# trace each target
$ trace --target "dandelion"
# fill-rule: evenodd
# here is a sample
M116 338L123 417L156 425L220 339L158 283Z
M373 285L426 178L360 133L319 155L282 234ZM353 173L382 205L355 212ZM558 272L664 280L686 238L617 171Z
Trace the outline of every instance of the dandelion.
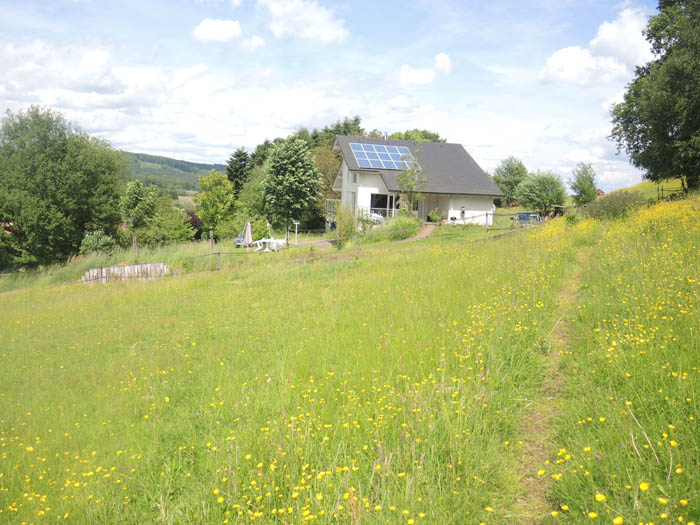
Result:
M648 482L641 482L639 486L640 490L645 491L647 491L648 490L650 486Z
M613 524L616 525L620 525L624 523L624 521L623 517L619 516L618 516L613 519Z
M595 496L595 500L598 502L604 502L606 501L606 497L604 494L600 493L596 493Z

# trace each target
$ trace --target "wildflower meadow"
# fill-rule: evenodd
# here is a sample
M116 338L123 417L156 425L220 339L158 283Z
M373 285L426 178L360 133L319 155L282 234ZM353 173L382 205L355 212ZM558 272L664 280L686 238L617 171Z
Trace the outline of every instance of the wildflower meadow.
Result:
M89 285L42 284L0 294L0 523L68 522L73 523L153 522L176 523L489 523L580 522L627 523L698 522L700 511L700 456L697 394L699 390L700 198L645 207L616 222L554 220L538 228L475 244L455 235L299 259L277 258L264 265L240 265L218 272L183 275L158 281ZM564 310L562 291L572 291Z

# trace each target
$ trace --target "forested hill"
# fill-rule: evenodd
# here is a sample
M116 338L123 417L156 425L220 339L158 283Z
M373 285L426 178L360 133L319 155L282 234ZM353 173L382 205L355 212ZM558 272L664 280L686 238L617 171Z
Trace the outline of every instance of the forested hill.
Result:
M177 191L186 190L197 190L199 186L199 176L207 174L212 169L224 172L226 168L224 164L212 164L194 163L160 156L138 153L125 152L130 166L132 176L146 184L153 184L165 189Z

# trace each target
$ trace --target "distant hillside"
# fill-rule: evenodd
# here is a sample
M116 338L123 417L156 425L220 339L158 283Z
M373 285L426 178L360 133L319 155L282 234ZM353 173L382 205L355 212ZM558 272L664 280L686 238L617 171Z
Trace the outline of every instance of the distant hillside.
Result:
M208 174L211 169L215 169L224 173L226 166L222 164L212 164L194 163L160 156L138 153L125 152L133 177L147 184L155 185L171 191L181 192L185 190L199 190L199 176Z

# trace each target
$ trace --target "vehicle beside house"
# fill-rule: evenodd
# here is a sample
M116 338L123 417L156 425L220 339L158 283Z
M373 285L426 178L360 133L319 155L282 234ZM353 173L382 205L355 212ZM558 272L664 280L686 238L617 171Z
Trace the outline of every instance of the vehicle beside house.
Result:
M487 174L478 165L461 144L408 141L390 139L337 135L333 148L342 153L342 161L332 189L341 193L340 200L327 202L327 215L332 216L338 204L346 206L358 214L369 218L384 217L393 217L401 207L400 196L401 190L397 176L417 162L423 198L413 211L424 220L432 210L437 210L439 214L452 223L489 225L493 224L494 199L503 197L503 193Z

